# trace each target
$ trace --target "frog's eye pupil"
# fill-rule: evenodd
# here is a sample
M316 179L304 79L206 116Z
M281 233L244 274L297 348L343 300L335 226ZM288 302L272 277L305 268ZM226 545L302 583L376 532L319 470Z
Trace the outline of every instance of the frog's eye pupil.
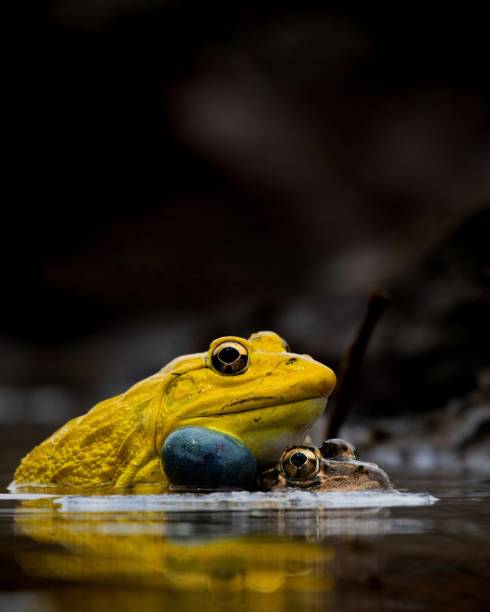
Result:
M246 370L248 363L248 353L246 348L238 342L229 341L221 344L214 348L211 355L211 360L213 368L218 372L222 374L240 374Z
M300 467L304 465L308 459L306 455L304 453L300 452L296 452L289 459L290 463L296 467Z
M318 451L313 447L300 447L296 446L288 449L283 453L279 462L279 471L287 480L296 482L301 481L305 483L315 477L320 468L319 455Z
M227 364L233 363L240 355L239 351L236 348L228 346L220 350L218 354L220 360Z

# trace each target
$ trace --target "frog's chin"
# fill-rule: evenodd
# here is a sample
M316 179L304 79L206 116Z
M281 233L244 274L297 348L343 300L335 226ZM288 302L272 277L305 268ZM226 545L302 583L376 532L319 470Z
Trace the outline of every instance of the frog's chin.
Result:
M327 401L326 397L319 397L271 406L254 408L232 413L211 415L188 419L179 426L194 425L217 430L239 438L254 454L258 464L262 465L277 461L285 448L290 445L303 442L309 427L324 411Z

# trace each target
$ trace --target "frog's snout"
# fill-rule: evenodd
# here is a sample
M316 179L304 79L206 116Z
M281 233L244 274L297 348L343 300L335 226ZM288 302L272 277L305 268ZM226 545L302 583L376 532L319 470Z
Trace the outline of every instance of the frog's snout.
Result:
M336 376L332 369L312 359L307 361L302 373L303 383L309 387L311 396L314 397L323 397L328 398L336 387Z
M329 397L335 388L337 382L335 373L331 369L326 366L323 366L324 372L321 383L323 392L322 395Z

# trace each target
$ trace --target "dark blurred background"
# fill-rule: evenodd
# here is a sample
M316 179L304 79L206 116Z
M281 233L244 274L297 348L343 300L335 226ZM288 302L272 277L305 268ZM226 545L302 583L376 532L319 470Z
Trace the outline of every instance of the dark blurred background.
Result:
M474 469L490 459L489 345L490 135L490 40L483 10L397 4L390 7L343 2L221 3L174 0L38 0L5 7L4 37L7 42L5 179L2 213L2 298L0 322L0 420L13 465L28 447L66 419L152 373L176 355L204 350L216 336L273 329L286 338L295 352L306 352L336 368L360 321L373 285L389 289L393 301L380 323L367 353L348 434L368 448L394 452L393 464L434 465L425 455L439 444L438 467L455 467L444 453L453 443L458 461Z

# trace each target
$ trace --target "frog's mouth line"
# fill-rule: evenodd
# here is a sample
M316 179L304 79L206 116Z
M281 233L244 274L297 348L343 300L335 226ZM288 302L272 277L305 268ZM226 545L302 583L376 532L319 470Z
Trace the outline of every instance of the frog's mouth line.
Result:
M300 399L284 402L280 398L269 396L263 396L259 397L247 398L238 400L224 406L220 411L189 417L185 420L197 420L212 417L229 416L239 414L246 412L257 411L271 408L291 406L295 404L323 399L327 400L328 398L324 396L304 397ZM260 401L267 402L260 405L255 405L248 407L242 407L237 410L224 410L233 406L240 406L243 404L250 402L257 402Z

